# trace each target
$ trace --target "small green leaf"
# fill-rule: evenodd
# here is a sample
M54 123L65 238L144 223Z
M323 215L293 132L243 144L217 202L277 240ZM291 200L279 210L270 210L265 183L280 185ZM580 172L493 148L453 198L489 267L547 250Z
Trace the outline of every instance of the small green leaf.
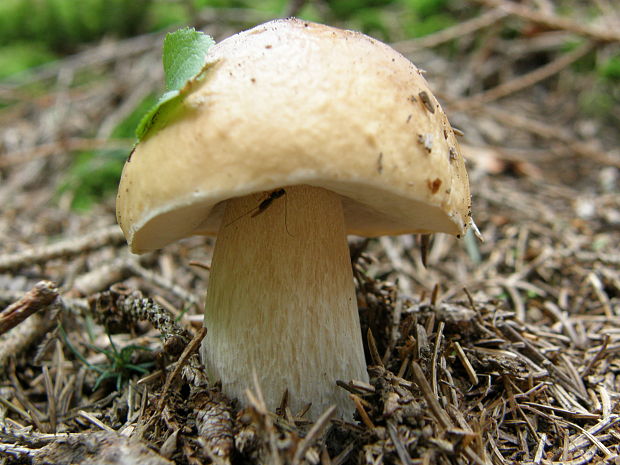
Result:
M201 73L205 66L205 60L208 50L215 42L211 37L192 28L185 28L169 34L164 38L163 55L163 64L167 91L152 108L150 108L142 118L136 129L136 136L140 142L157 121L164 123L182 101L185 94L188 90L187 82L201 78Z
M196 31L192 28L185 28L169 34L168 33L164 41L163 50L163 63L167 90L180 90L185 84L188 81L199 73L205 64L205 57L208 50L215 42L211 37L200 32Z
M169 91L162 95L156 104L147 111L142 118L136 129L136 137L141 141L155 122L157 118L165 117L167 111L172 109L180 102L181 98L179 98L180 93L177 89L173 91Z

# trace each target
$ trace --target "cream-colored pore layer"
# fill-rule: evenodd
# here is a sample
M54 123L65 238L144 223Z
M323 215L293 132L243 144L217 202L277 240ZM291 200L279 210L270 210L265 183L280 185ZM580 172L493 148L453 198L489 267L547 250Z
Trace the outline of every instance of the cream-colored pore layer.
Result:
M279 405L283 392L288 388L290 409L296 414L306 403L312 402L311 417L316 419L329 405L336 404L340 416L351 416L354 407L344 391L336 386L336 380L368 380L364 356L354 286L340 198L328 190L306 186L285 187L285 195L272 200L266 208L259 209L261 202L268 198L269 192L229 200L216 244L208 289L205 320L208 333L203 343L202 354L211 381L220 379L225 393L246 403L245 388L253 389L251 372L255 371L268 407L273 410Z

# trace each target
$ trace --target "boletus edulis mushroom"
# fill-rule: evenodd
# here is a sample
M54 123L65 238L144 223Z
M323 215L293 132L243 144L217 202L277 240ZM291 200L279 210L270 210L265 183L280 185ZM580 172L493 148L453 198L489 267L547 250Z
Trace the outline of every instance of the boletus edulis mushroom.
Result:
M221 380L223 392L244 402L244 391L252 386L255 372L268 407L275 410L286 389L292 413L312 402L309 418L315 418L331 405L336 405L341 416L349 417L354 408L345 391L336 386L336 380L368 380L346 234L370 236L441 232L461 236L470 222L470 192L464 163L451 125L416 66L387 45L362 34L295 19L275 20L230 37L208 50L202 78L187 93L173 118L139 143L124 168L117 201L117 218L134 253L156 250L177 239L196 234L217 235L207 293L205 324L208 330L201 353L210 381Z

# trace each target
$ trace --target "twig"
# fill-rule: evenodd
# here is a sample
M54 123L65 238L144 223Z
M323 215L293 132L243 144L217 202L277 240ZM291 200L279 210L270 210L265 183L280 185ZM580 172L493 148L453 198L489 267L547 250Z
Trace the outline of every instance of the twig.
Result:
M13 403L10 402L4 398L5 397L0 396L0 404L4 406L6 408L16 413L26 420L30 420L30 415L25 411L21 408ZM5 426L0 424L0 428Z
M45 389L48 400L48 405L47 412L51 433L56 433L58 425L57 406L57 396L55 395L53 383L50 376L48 366L43 366L43 372L45 385Z
M441 345L443 337L443 333L445 326L445 322L440 320L435 336L435 341L432 359L431 362L431 384L433 393L437 394L438 390L437 387L437 366L439 353L439 349Z
M296 464L300 463L306 452L312 444L322 433L329 424L336 411L336 406L330 406L316 421L308 432L306 436L297 446L297 448L293 457L292 464Z
M547 434L546 433L542 433L539 439L539 440L535 454L534 461L535 465L541 463L546 443L547 438Z
M13 357L30 348L32 343L44 335L53 323L50 319L42 318L39 314L35 314L0 338L0 371L6 367L8 360Z
M350 441L347 445L337 456L332 459L332 465L342 465L346 461L348 457L358 446L356 441Z
M166 380L160 396L160 400L158 408L161 410L166 400L167 394L173 381L179 374L189 359L198 349L207 332L207 329L203 327L198 332L192 340L187 346L179 358L173 370L168 376Z
M600 279L594 272L590 272L587 278L589 283L591 284L596 296L600 302L604 310L606 316L610 317L615 315L614 314L611 303L609 298L605 292L603 283Z
M0 313L0 335L6 332L17 325L36 312L49 306L58 298L58 291L56 285L49 281L41 281L36 284L32 290L27 293L18 301L8 307Z
M349 396L353 402L363 422L369 430L374 430L375 426L363 406L361 398L355 394L349 394Z
M615 415L602 420L598 423L587 430L587 434L583 431L575 435L571 438L570 445L568 452L573 453L578 450L584 448L587 444L591 443L590 437L596 434L599 434L620 422L620 416Z
M121 139L76 138L66 139L36 146L28 149L15 151L4 155L0 161L0 169L27 162L39 157L51 156L58 153L69 152L80 150L107 149L112 149L129 150L133 144L133 140Z
M91 68L112 61L118 61L136 55L143 54L158 48L167 31L159 31L155 33L150 33L116 42L104 41L99 46L91 48L62 60L56 61L42 65L36 68L31 68L23 73L12 75L10 81L4 82L7 87L23 87L33 83L55 78L61 69L68 70L74 73L81 69Z
M447 429L453 427L451 419L439 403L431 387L426 379L421 367L415 360L411 365L415 381L422 393L424 398L429 406L435 417L444 429Z
M602 42L620 42L620 32L611 28L605 29L583 25L572 20L555 15L540 11L533 10L521 4L504 0L475 0L491 7L500 8L508 13L548 27L554 29L565 30Z
M18 430L8 422L0 424L0 439L3 441L12 442L33 447L38 447L55 442L61 437L65 438L69 437L78 438L82 436L90 434L81 432L77 433L71 433L53 434L36 432L25 428ZM0 396L0 401L4 400Z
M518 405L532 407L539 409L546 410L553 412L555 414L567 416L572 418L581 419L599 419L601 415L590 413L585 413L577 411L577 412L562 408L550 405L542 404L534 402L524 402Z
M580 375L582 379L589 375L594 366L602 359L604 358L607 352L607 348L609 344L610 339L609 335L605 334L602 345L599 348L595 356L590 358L587 364Z
M454 341L453 345L456 349L457 356L461 361L470 380L473 385L478 385L478 377L474 369L461 346L458 341Z
M40 264L52 259L63 257L68 257L82 253L91 251L109 245L117 245L123 243L125 239L121 230L116 224L102 229L96 232L77 238L71 238L49 245L40 246L21 252L10 254L0 256L0 272L13 270L35 264Z
M194 305L198 305L198 299L191 293L187 291L180 286L158 274L151 271L143 267L135 260L129 260L126 265L130 271L138 275L157 286L169 291L176 295L183 300Z
M367 339L369 350L373 364L379 366L384 367L382 360L380 356L377 348L375 339L370 328L368 328L367 335Z
M123 280L129 273L127 262L131 260L126 253L122 253L108 262L103 263L89 271L76 277L71 286L71 295L89 296L108 289L111 286Z
M483 105L527 88L559 72L591 51L596 46L594 42L589 41L581 45L581 46L538 68L533 71L471 97L460 100L451 105L452 109L458 110L462 110Z
M336 385L346 390L351 393L360 395L364 395L370 393L374 393L375 389L373 385L357 380L351 380L347 382L340 380L336 380Z
M437 32L420 38L398 42L391 44L398 51L406 55L421 49L425 49L434 47L463 36L471 34L479 30L492 25L509 14L498 7L487 11L471 19L461 22L454 26L443 29Z
M571 427L573 427L580 431L582 434L584 436L605 455L606 459L608 457L615 456L611 452L606 446L602 444L602 442L591 433L587 430L580 426L572 422L568 421L564 419L558 419Z
M471 107L471 110L477 112L484 111L485 114L489 114L503 123L526 131L541 137L562 142L576 154L585 158L589 158L601 164L613 166L620 168L620 160L601 150L598 150L589 144L575 138L572 133L560 127L550 125L529 117L525 117L490 105L487 105L482 108ZM620 261L620 256L604 256L601 254L585 252L580 252L576 256L574 251L561 251L562 255L574 256L578 259L585 261L601 260L604 263L618 264Z
M573 380L552 363L547 357L538 350L524 337L507 323L502 323L504 324L498 325L498 329L504 333L509 339L522 343L526 352L530 354L536 363L540 363L558 382L562 386L568 390L581 400L587 402L587 394L578 389L582 386L575 385Z
M387 421L387 430L391 440L396 450L398 456L401 462L406 465L410 465L413 463L411 457L402 442L400 438L396 427L393 421Z
M114 429L113 429L107 425L106 425L98 419L89 413L83 410L81 410L77 412L79 416L85 419L94 425L105 431L116 433Z
M278 449L276 433L273 422L266 405L264 399L257 375L255 371L253 371L253 381L256 395L249 389L244 390L249 403L259 417L258 419L268 434L269 438L269 446L271 454L271 463L275 465L281 465L282 461Z
M27 456L31 457L35 456L37 450L18 446L12 444L8 444L0 443L0 451L4 454L9 454L15 456Z
M385 350L382 360L383 366L387 365L390 360L396 346L398 342L400 335L400 326L404 303L402 299L399 298L393 308L392 317L392 321L391 330L389 334L389 341Z

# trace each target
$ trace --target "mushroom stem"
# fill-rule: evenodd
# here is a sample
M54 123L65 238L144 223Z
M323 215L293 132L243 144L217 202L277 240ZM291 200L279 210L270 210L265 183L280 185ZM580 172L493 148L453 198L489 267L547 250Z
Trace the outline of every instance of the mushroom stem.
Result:
M205 321L208 333L203 343L202 356L211 381L221 380L224 393L246 402L245 390L254 388L253 375L255 371L267 407L273 410L279 405L284 392L288 389L288 405L293 413L297 413L308 403L313 403L308 417L316 419L329 405L336 405L341 416L350 417L354 408L345 391L336 386L336 380L368 380L365 362L351 266L340 197L331 191L310 186L295 186L267 193L250 195L228 201L215 248L207 294Z

